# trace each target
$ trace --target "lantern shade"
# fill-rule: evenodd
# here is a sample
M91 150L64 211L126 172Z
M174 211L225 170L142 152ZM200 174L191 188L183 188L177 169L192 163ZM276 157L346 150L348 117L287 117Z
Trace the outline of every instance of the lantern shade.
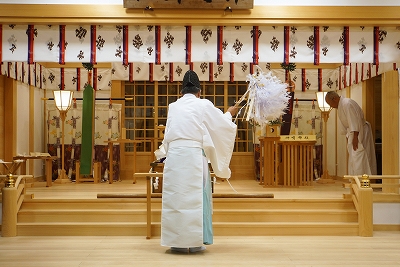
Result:
M56 106L59 111L68 111L71 106L72 102L73 91L60 90L58 91L53 91L53 92L55 103Z
M333 108L325 101L325 97L327 93L328 92L316 92L316 96L319 109L323 112L328 112Z

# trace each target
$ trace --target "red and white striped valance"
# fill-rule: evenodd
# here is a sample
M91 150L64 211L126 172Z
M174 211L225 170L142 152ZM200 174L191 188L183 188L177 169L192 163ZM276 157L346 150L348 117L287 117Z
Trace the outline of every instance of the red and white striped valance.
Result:
M157 65L153 63L134 62L127 65L120 63L113 63L111 69L103 68L94 68L91 78L91 82L95 90L101 90L106 91L111 89L112 80L135 81L167 81L171 82L182 81L184 73L190 69L196 71L200 80L212 82L221 81L246 81L247 75L256 73L259 67L265 72L271 71L274 76L285 82L286 72L282 69L270 69L271 64L267 63L256 64L243 62L217 64L208 62L187 64L185 62L163 63ZM370 63L351 63L347 65L343 65L336 69L296 69L291 74L291 78L295 83L296 91L317 91L340 90L388 71L397 69L397 63L382 63L377 66ZM83 90L88 81L88 71L84 68L46 68L38 63L30 64L23 62L2 62L1 67L1 74L30 85L45 89L54 90L64 89L78 91Z

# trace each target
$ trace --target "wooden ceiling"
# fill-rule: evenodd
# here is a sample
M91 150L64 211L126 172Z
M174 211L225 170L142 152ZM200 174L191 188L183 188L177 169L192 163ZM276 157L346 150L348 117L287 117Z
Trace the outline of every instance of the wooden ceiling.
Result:
M224 10L226 9L230 10L237 9L252 9L254 4L254 0L124 0L123 3L124 8L150 9L213 9L220 9Z

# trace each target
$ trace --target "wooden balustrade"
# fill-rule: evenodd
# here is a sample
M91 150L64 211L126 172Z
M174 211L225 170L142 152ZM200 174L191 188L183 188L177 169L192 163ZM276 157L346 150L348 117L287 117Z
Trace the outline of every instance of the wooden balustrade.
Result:
M24 200L26 191L25 186L25 178L32 178L32 175L19 175L15 183L15 186L11 187L6 187L2 188L2 229L1 233L2 237L13 237L17 235L17 214Z
M353 202L358 213L359 235L365 237L369 237L373 236L373 191L371 187L361 182L359 176L343 176L351 181L350 192Z

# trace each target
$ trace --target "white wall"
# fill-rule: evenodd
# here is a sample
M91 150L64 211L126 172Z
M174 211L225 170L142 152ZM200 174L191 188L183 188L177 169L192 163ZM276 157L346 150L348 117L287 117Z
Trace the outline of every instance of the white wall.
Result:
M29 155L30 152L45 152L44 141L44 130L43 107L43 90L36 88L34 90L34 101L35 105L33 110L34 114L34 129L30 129L29 128L30 123L29 120L30 115L29 98L29 85L17 82L17 131L17 136L16 155ZM36 177L44 175L44 162L41 160L33 160L33 171L29 167L29 163L26 164L27 167L26 172ZM32 130L33 138L34 142L33 147L35 148L31 151L29 147L30 130Z
M329 115L329 116L328 120L326 124L327 130L327 142L326 147L327 151L326 156L327 154L327 168L329 175L334 176L338 175L337 174L336 166L337 144L336 134L337 124L336 113L336 109L332 109Z
M350 97L352 99L358 103L361 108L362 106L362 83L358 83L360 84L353 85L351 86Z
M375 225L379 224L392 225L400 225L400 203L374 203L373 206L373 224Z
M44 130L43 107L43 99L42 101L43 94L43 90L38 88L34 88L34 104L35 102L34 111L34 130L33 128L34 136L34 142L33 146L34 148L34 152L47 152L47 148L44 144ZM44 175L44 160L33 160L34 168L33 173L31 172L35 177Z
M16 138L17 142L16 147L16 151L17 155L29 155L29 97L29 85L21 83L21 82L17 81L17 98L18 99L17 104L17 136Z
M347 143L346 136L341 134L338 124L337 111L336 109L332 109L327 123L328 139L327 149L328 153L327 161L328 165L328 171L330 175L334 176L342 177L347 174ZM344 89L336 92L340 95L345 96L346 94L346 89Z

